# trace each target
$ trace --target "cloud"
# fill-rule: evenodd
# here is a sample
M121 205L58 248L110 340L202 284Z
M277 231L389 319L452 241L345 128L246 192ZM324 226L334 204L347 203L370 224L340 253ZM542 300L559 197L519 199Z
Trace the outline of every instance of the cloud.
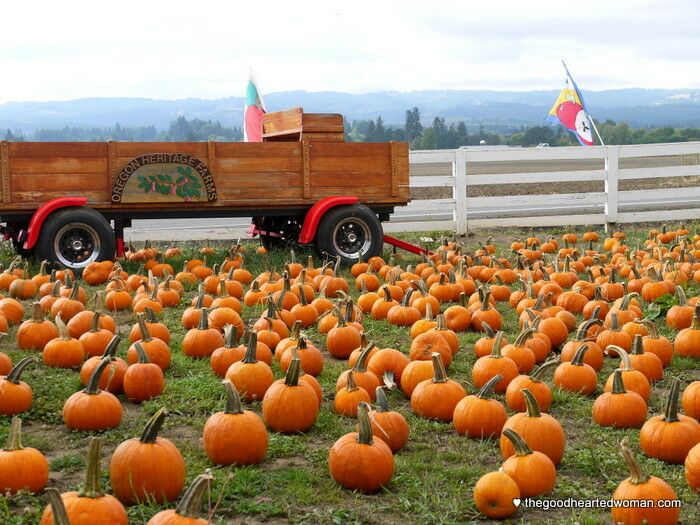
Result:
M440 0L426 1L311 0L300 3L284 1L238 2L216 1L194 3L190 0L124 0L114 5L77 0L69 2L41 1L3 5L5 25L0 33L0 69L3 79L0 101L66 99L90 96L141 96L159 98L218 97L242 93L251 65L264 92L301 89L364 92L376 90L467 89L484 88L510 90L557 88L564 79L559 59L566 58L578 82L587 89L630 87L700 87L700 34L696 31L700 6L693 0L590 0L583 5L550 0L473 2Z

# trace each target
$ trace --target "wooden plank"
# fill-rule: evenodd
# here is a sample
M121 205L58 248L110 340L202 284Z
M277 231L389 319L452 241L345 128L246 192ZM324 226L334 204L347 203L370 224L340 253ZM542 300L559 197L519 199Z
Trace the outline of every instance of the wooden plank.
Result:
M533 227L556 226L579 225L600 225L605 224L605 215L601 213L599 214L563 215L543 216L536 216L513 218L512 217L502 218L469 219L470 228L517 227Z
M694 187L668 188L663 189L619 191L619 202L627 204L637 204L641 205L646 202L671 201L675 199L679 200L686 199L691 200L700 199L700 187Z
M109 184L110 190L113 186L118 173L117 168L117 156L116 145L114 141L108 141L108 160L109 180Z
M311 198L311 187L310 176L312 163L311 156L311 143L305 139L302 143L302 178L301 182L302 198L307 199Z
M204 162L207 158L207 144L203 142L148 142L144 143L120 142L116 142L117 154L117 158L133 158L142 155L152 153L181 153L197 157Z
M312 187L324 187L346 185L347 187L374 186L390 187L390 180L387 172L383 170L371 171L346 171L338 173L337 172L317 171L313 170L310 177Z
M541 195L516 195L485 197L468 197L467 202L468 210L508 209L527 206L532 207L542 207L543 211L552 206L603 206L605 199L605 193L601 192L592 192L588 193L576 193Z
M235 142L217 142L217 155L220 161L228 158L237 159L247 158L260 159L267 159L275 157L289 158L292 157L301 157L301 144L297 142L271 142L257 143Z
M300 172L302 168L302 156L297 157L260 157L256 158L246 157L232 158L234 157L221 158L217 158L215 164L218 173L261 173L279 171L293 171Z
M214 178L216 178L216 174L214 173L214 169L216 162L216 141L207 141L207 165Z
M300 187L286 187L270 188L269 191L261 191L260 186L252 187L246 187L237 186L219 190L220 198L220 204L227 206L231 206L236 201L243 199L247 201L271 202L276 199L301 199L302 196ZM235 205L241 205L238 201Z
M389 152L384 156L342 156L336 157L324 155L317 151L317 146L321 144L325 145L329 143L314 143L314 154L311 158L310 168L313 173L320 172L331 172L340 174L348 172L376 172L384 174L383 178L390 184L391 162Z
M635 212L626 212L618 213L618 223L651 222L662 222L697 219L700 219L700 208L692 209L670 210Z
M274 190L283 186L301 186L301 175L297 172L270 172L262 174L258 173L241 173L219 172L216 182L217 188L224 190L224 189L236 187L246 187L259 188L266 194L274 193Z
M31 191L42 192L61 191L74 193L76 194L81 192L86 188L107 192L111 192L111 186L108 179L103 173L81 174L75 174L59 176L51 173L36 173L29 175L18 176L13 173L11 177L13 191Z
M82 158L91 157L105 157L107 154L107 142L12 142L9 148L11 158L45 158L78 157Z
M65 191L13 191L11 194L12 202L18 204L29 203L35 208L40 204L56 197L75 196L87 197L89 205L100 203L101 204L107 204L109 200L109 196L108 192L102 191L88 191L82 190L69 193L68 195Z
M583 171L541 172L526 173L516 173L473 175L467 175L467 186L479 185L512 184L547 183L554 182L593 181L601 181L605 180L605 170L587 170Z
M330 196L341 195L347 195L356 196L361 199L366 198L374 198L375 202L382 201L391 202L391 199L387 197L389 190L389 185L384 186L362 187L347 188L347 186L323 187L312 186L311 191L311 199L317 199Z
M383 228L386 233L418 232L431 231L454 231L455 227L455 221L430 221L408 222L404 223L391 221L391 222L383 224Z
M396 197L398 193L399 175L398 171L399 169L399 144L395 142L390 142L390 178L391 196Z
M104 157L89 157L85 158L73 157L14 158L12 162L12 171L13 175L31 175L35 173L52 174L84 174L88 173L93 174L100 173L103 177L109 170L109 159L107 155Z
M390 153L389 148L389 143L352 143L320 142L314 145L314 156L320 159L346 157L357 158L363 157L384 159L388 163Z
M10 202L10 159L8 142L3 140L4 141L0 141L0 195L4 204Z
M700 165L691 165L687 166L678 166L656 167L645 168L619 169L619 179L624 180L637 179L660 178L682 177L691 176L700 176Z
M409 152L409 164L442 164L454 162L455 154L456 150L414 150Z
M454 186L455 180L454 176L411 176L409 186L414 188L433 187L450 187Z
M619 149L619 158L626 158L661 156L695 154L700 154L700 142L694 141L695 142L675 143L652 144L634 145L629 145L617 146Z

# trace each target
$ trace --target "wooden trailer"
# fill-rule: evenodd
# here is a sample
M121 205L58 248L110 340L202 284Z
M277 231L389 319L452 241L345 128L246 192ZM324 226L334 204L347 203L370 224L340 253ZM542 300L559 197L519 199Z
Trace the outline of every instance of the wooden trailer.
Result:
M315 243L319 251L341 256L347 262L380 253L383 243L382 220L387 220L395 207L409 202L408 144L401 142L377 143L345 143L342 115L305 114L300 108L264 115L262 143L223 142L157 143L116 142L78 143L0 142L0 215L6 239L12 239L18 248L77 269L94 260L107 259L122 250L123 229L134 219L254 216L252 232L259 234L268 248L291 242L304 244Z

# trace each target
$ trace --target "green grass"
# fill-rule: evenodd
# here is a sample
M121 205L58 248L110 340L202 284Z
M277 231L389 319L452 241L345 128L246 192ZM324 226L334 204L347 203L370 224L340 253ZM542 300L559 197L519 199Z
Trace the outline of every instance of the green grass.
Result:
M390 484L379 494L365 495L343 489L330 478L326 456L335 439L354 429L355 422L331 411L335 380L347 365L326 355L326 366L320 378L325 395L316 425L307 433L292 435L271 434L267 457L260 465L244 467L211 467L201 446L201 431L208 416L224 407L224 394L219 379L212 373L207 360L194 361L182 355L180 343L186 331L180 325L182 310L195 293L188 292L180 308L167 310L163 318L172 331L173 362L166 374L166 393L140 406L124 401L124 419L119 428L104 432L103 485L109 492L108 457L120 441L139 435L148 418L164 405L170 412L161 434L179 447L187 463L187 482L210 467L215 480L212 486L213 522L250 521L345 524L354 523L461 523L482 519L471 500L472 488L481 475L497 469L502 462L497 440L471 440L457 435L451 425L422 419L412 414L409 401L398 392L390 393L390 405L405 415L412 429L408 444L396 457L395 473ZM567 446L551 498L608 498L628 473L618 449L620 440L627 435L645 470L670 482L684 504L681 516L684 523L700 523L698 500L686 486L682 466L665 464L642 456L638 444L638 430L613 430L595 426L590 417L595 396L583 397L554 389L554 401L550 413L562 423L567 434ZM24 415L24 445L39 448L50 460L52 485L62 491L76 489L82 483L84 460L90 433L66 431L60 414L65 399L81 387L75 371L48 369L40 361L26 369L23 379L33 386L35 397L32 409ZM46 500L44 495L21 494L9 497L0 495L0 524L36 524ZM520 510L512 522L533 523L610 523L608 510ZM660 414L671 377L678 376L685 382L700 378L700 366L693 359L675 359L662 381L653 388L649 414ZM475 360L472 347L479 334L460 334L461 349L447 373L473 393L470 371ZM406 330L371 320L364 322L371 339L380 347L389 346L407 351L410 343ZM530 231L499 231L494 239L500 253L508 254L511 240L530 235ZM163 506L141 505L128 508L131 523L144 523ZM0 348L16 361L28 354L14 347L15 327L0 343ZM500 305L506 333L512 338L517 331L516 313ZM465 249L473 250L493 232L484 232L465 240ZM135 319L130 313L115 316L124 336ZM261 257L251 253L246 266L255 274L264 268ZM642 229L627 229L632 247L645 236ZM270 253L269 262L280 268L287 254ZM0 417L0 440L4 440L9 426L9 417ZM311 328L307 334L319 347L326 340ZM605 379L617 363L608 360L599 377ZM401 255L399 264L416 264L415 256ZM541 238L566 231L562 228L539 232ZM433 248L439 244L441 232L419 235L434 238ZM223 247L209 262L220 262L224 256ZM244 309L246 319L258 313L259 309ZM248 407L260 413L260 402ZM179 271L182 258L171 263ZM123 341L120 352L123 356L128 345ZM273 366L277 378L283 376L277 366ZM1 251L5 265L10 253Z

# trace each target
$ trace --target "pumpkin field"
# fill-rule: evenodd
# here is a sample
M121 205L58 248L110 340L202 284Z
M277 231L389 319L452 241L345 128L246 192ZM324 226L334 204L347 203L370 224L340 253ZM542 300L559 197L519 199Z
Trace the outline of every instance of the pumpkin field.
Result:
M265 251L255 242L232 245L135 245L117 262L92 263L80 275L18 258L7 246L0 251L0 448L0 524L284 523L381 524L490 522L549 523L700 523L700 237L693 226L670 224L605 233L581 228L499 231L492 241L485 232L454 242L433 231L429 257L389 253L346 268L306 251ZM680 500L680 507L618 508L584 505L590 500ZM578 502L581 506L534 508L528 498Z

